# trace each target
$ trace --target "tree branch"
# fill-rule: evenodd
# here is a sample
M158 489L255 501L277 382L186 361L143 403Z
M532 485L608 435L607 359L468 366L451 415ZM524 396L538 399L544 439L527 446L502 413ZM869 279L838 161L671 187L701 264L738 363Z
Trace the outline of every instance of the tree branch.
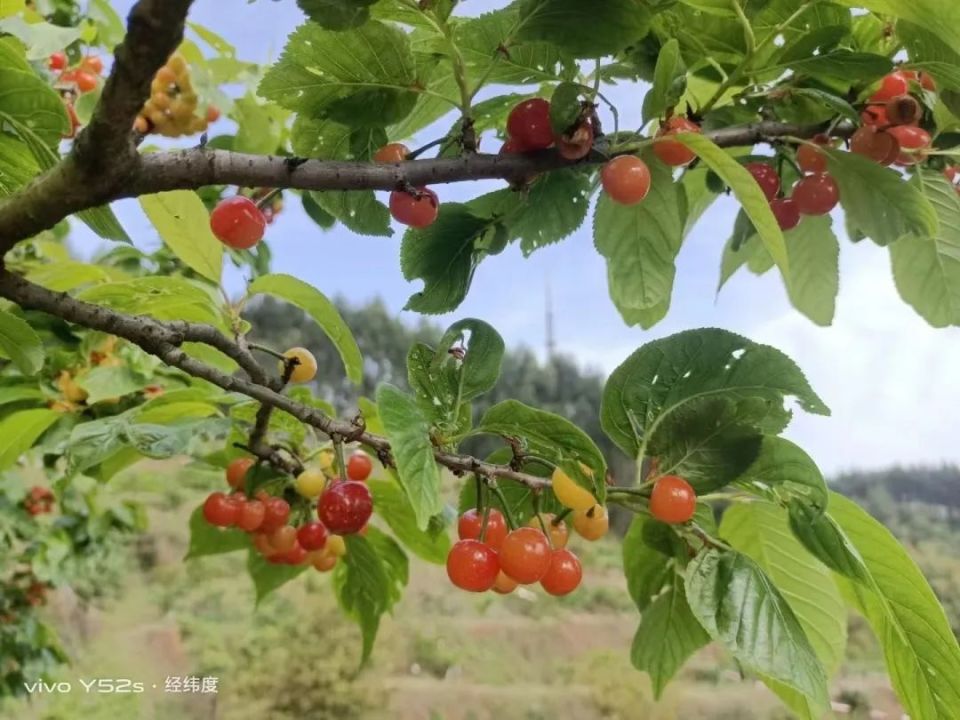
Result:
M257 370L240 364L252 379L228 375L189 356L180 345L186 341L202 342L218 349L238 361L248 353L210 326L179 322L165 323L146 316L133 316L73 298L67 294L51 291L5 269L0 269L0 296L12 301L24 308L42 311L76 324L122 337L157 357L167 364L195 377L206 380L226 391L243 394L271 408L283 410L303 423L316 428L331 437L350 438L369 446L385 461L392 462L391 448L387 439L358 428L354 422L330 417L316 409L299 403L269 387L252 380ZM509 467L488 463L471 456L455 454L435 449L436 462L452 471L475 473L488 478L513 480L533 488L549 487L549 480L516 471ZM293 463L275 458L276 449L261 444L247 450L285 470L294 473L298 470Z

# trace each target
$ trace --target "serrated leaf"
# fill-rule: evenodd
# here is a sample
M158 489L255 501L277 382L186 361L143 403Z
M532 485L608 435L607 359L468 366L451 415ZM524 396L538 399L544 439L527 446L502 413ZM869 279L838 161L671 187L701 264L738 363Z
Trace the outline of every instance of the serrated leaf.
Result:
M918 187L902 178L896 171L881 166L867 158L853 153L830 149L824 149L828 159L830 172L839 187L840 201L850 223L880 245L887 245L910 233L922 236L932 236L938 232L938 220L934 208Z
M286 564L271 563L258 552L252 549L248 552L247 570L253 582L255 591L255 602L257 606L270 594L305 571L310 565L293 566Z
M438 218L431 226L420 230L411 228L405 233L401 247L401 267L404 277L409 281L422 278L425 289L411 296L405 309L428 314L448 312L458 307L465 297L476 266L475 244L492 223L489 219L475 215L467 206L457 203L446 203L441 206Z
M795 88L790 91L791 96L797 96L810 99L826 107L835 113L840 115L854 122L860 122L860 114L848 101L838 95L814 88Z
M866 617L881 643L892 683L907 712L911 717L935 720L954 720L960 707L960 686L955 682L960 675L960 648L941 605L918 567L889 531L849 499L833 493L830 500L830 513L863 559L872 581L869 586L840 579L840 586L848 602Z
M482 320L467 318L456 322L448 328L441 339L432 364L437 367L450 361L449 349L455 345L463 348L466 352L459 362L458 377L459 382L458 395L461 401L466 402L492 389L499 378L505 347L502 337L492 326Z
M831 326L834 317L836 298L839 291L839 243L832 229L832 220L828 215L806 217L794 228L784 233L790 264L786 279L787 292L794 307L819 326Z
M306 312L318 325L335 346L344 364L347 376L353 382L359 384L363 376L363 359L354 337L334 304L316 288L309 284L292 276L283 274L274 274L258 277L247 287L250 295L267 294L296 306Z
M227 553L250 548L250 538L248 534L238 529L224 529L213 526L204 519L202 506L198 506L191 515L189 523L190 536L188 549L184 561L199 557Z
M0 112L10 116L27 127L40 138L45 145L55 149L61 137L69 132L70 126L62 101L56 92L34 72L15 69L7 67L0 69L0 85L4 90L0 97Z
M827 485L817 465L804 450L788 439L772 436L765 436L755 459L750 465L735 481L737 485L754 493L775 501L801 503L815 515L823 512L827 505L828 497Z
M790 527L795 536L811 554L836 573L861 583L871 583L871 578L863 559L836 522L830 515L801 502L791 501L788 506Z
M9 195L25 185L39 173L40 169L28 147L10 135L0 133L0 196ZM4 116L0 116L1 121Z
M694 615L713 639L720 642L731 654L747 667L783 683L804 694L822 714L829 706L824 669L794 612L771 579L753 560L738 552L710 549L699 554L688 566L685 579L688 602Z
M707 166L717 174L730 188L742 206L767 250L777 265L785 275L790 271L785 239L762 191L750 173L730 155L725 152L704 135L693 133L679 133L674 138L695 152Z
M651 189L643 202L628 206L613 202L605 193L601 194L595 211L593 232L595 247L607 262L607 275L610 297L626 322L633 325L638 318L634 313L664 306L669 307L675 273L675 260L682 243L684 227L681 187L672 181L670 170L661 163L651 163Z
M589 175L574 169L561 169L543 175L530 185L521 209L511 215L505 222L510 235L521 239L521 250L526 257L542 247L558 242L571 234L583 224L588 211L591 186Z
M59 413L48 409L31 409L14 412L7 415L0 420L0 438L4 439L0 447L0 471L6 470L18 461L21 456L29 450L44 432L63 416Z
M920 176L924 193L938 216L939 231L930 235L908 234L889 246L895 284L901 297L931 325L937 328L960 324L960 199L954 186L938 172L925 172Z
M289 109L316 119L327 118L353 126L385 126L399 121L411 111L417 99L415 64L408 36L397 27L371 20L358 27L340 32L326 30L312 22L301 25L290 37L280 60L268 70L259 86L258 94Z
M548 459L561 467L573 478L592 492L599 502L603 504L606 494L606 463L602 454L590 437L567 419L555 414L528 406L516 400L505 400L488 409L480 421L475 432L489 433L506 438L517 438L534 455ZM581 462L591 470L590 477L580 468Z
M191 269L214 283L219 283L222 270L223 246L210 229L209 213L199 196L194 191L179 190L143 196L138 199L141 206L166 246Z
M430 427L413 398L392 385L383 384L377 388L376 400L380 416L396 462L398 477L411 503L420 531L428 528L431 517L441 512L443 504L440 492L441 477L434 456L434 450L430 436Z
M40 371L44 364L45 356L42 340L24 319L0 309L0 350L5 356L10 358L23 375L33 375Z
M792 415L783 405L785 396L795 397L806 412L827 415L830 411L810 387L800 369L784 354L772 347L758 344L728 331L717 329L700 329L683 332L646 344L634 353L612 373L605 386L601 407L601 424L606 434L631 457L637 457L649 435L653 434L661 420L688 402L704 397L754 398L769 402L769 413L762 429L772 433L782 431Z
M642 111L643 123L647 123L654 119L662 116L668 108L675 106L680 100L686 89L686 66L681 55L679 43L674 37L663 44L658 55L654 73L653 85L644 97Z
M370 6L377 0L297 0L297 4L307 15L314 22L330 30L344 30L359 26L366 22L370 17Z
M584 3L577 0L523 0L520 6L521 22L517 33L520 39L550 42L576 57L591 58L615 53L645 36L649 28L650 15L646 7L630 0L606 0L602 3Z
M363 640L363 662L370 656L379 627L380 618L388 610L391 599L391 580L386 571L383 562L371 543L364 537L357 535L345 536L347 552L335 568L333 584L340 605L344 612L360 624Z
M488 82L504 84L528 84L554 81L558 75L561 53L558 47L548 42L517 42L513 36L520 22L520 13L517 5L513 4L505 8L455 23L455 39L473 78L487 76Z
M787 67L796 72L811 75L823 75L838 78L868 81L878 78L890 71L893 67L890 59L882 55L839 49L819 55L810 55L779 65L772 66L771 71Z
M622 543L622 563L629 593L639 611L643 613L655 598L671 580L675 572L671 562L671 555L665 554L645 540L650 527L659 524L656 520L638 514L633 519Z
M409 499L400 487L386 480L369 480L368 483L378 515L384 520L402 544L423 560L437 564L444 564L450 547L450 540L444 525L431 520L425 530L420 529L412 506Z

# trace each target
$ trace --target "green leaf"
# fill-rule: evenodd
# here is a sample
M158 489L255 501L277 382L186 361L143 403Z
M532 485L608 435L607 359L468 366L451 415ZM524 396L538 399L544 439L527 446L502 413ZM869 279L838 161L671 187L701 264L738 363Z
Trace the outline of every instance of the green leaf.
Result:
M639 611L643 613L657 595L659 595L675 573L670 556L664 553L646 539L652 530L657 531L664 525L651 518L638 514L633 519L623 541L622 548L622 563L629 593ZM669 534L674 532L668 528Z
M829 514L804 503L793 501L788 506L790 526L795 536L811 554L836 573L861 583L871 583L871 578L863 559L836 522Z
M846 100L838 95L814 88L795 88L790 90L790 95L812 100L832 111L833 113L841 115L854 122L860 123L860 113Z
M82 37L79 28L71 27L61 27L44 21L36 22L28 22L18 15L0 19L0 33L7 33L13 35L23 42L27 49L27 59L33 61L45 61L53 52L60 51ZM24 8L21 3L20 9Z
M434 450L430 436L430 427L413 398L392 385L382 384L377 388L376 400L382 422L396 461L399 479L412 505L419 530L424 530L428 528L431 517L441 512L443 504L440 492L441 477L434 456Z
M123 312L139 315L148 315L160 320L184 320L211 324L220 328L224 327L223 319L210 294L200 287L181 277L146 276L127 281L106 283L84 289L77 294L78 299L105 306Z
M409 581L409 558L396 540L375 527L369 527L364 537L372 547L382 562L388 581L389 590L387 603L389 609L402 598L403 591Z
M803 629L828 676L836 672L842 662L846 646L847 622L843 599L830 571L811 556L789 531L786 513L775 505L755 502L736 504L725 511L720 527L720 535L736 549L756 561L780 591ZM821 717L804 697L788 695L785 699L794 711L815 719Z
M794 502L802 504L815 515L823 512L828 502L828 488L822 474L813 459L800 447L787 439L773 436L764 436L757 457L736 480L736 484L756 494L778 502Z
M506 509L496 494L486 493L485 502L493 508L499 509L505 515L510 514L520 526L535 516L534 493L528 486L509 479L500 479L498 486L505 500ZM462 514L468 510L477 507L477 482L462 482L458 503L458 514ZM565 510L550 489L542 489L538 499L540 512L557 514ZM549 478L553 470L540 462L526 461L521 466L520 471L537 477ZM508 447L502 447L490 454L485 461L495 464L508 464L512 458L512 450Z
M363 360L355 339L334 304L316 288L292 276L283 274L260 276L249 285L248 290L250 295L267 294L295 305L310 315L335 346L343 361L348 378L358 385L363 379Z
M785 277L789 271L788 255L785 240L777 222L770 209L769 203L757 183L746 169L730 155L725 152L705 136L694 133L678 133L675 138L695 152L708 167L712 170L729 186L751 221L764 245Z
M0 37L0 67L25 71L33 71L26 58L26 49L22 42L13 36Z
M561 58L560 48L549 42L515 42L514 33L520 22L519 8L515 3L506 8L457 22L455 26L455 39L472 77L486 77L489 83L520 85L555 81L558 75ZM506 54L501 48L507 48Z
M645 124L656 118L661 117L667 109L675 106L681 99L686 89L686 66L681 55L679 43L674 37L663 44L657 57L652 88L644 95L642 110L642 117Z
M822 75L845 79L854 78L865 81L876 79L889 72L893 67L890 59L881 55L840 49L818 55L812 55L779 65L771 66L771 71L787 67L796 72L811 75Z
M102 266L74 261L57 259L56 261L33 267L26 273L25 277L32 282L55 292L62 292L73 290L86 285L97 284L110 281L110 274Z
M650 192L643 202L628 206L613 202L605 193L600 195L594 217L594 243L599 253L606 259L608 284L610 296L621 315L629 325L641 321L642 327L650 327L634 314L670 304L675 273L675 260L682 243L684 227L682 186L672 182L671 170L660 162L651 162L650 167L652 180Z
M447 203L442 206L437 220L429 227L422 229L409 228L404 236L401 247L401 267L404 277L409 281L421 278L424 282L424 289L410 297L405 309L427 314L443 313L455 309L465 298L477 261L474 250L475 243L489 227L491 220L475 215L464 205L457 203Z
M475 432L489 433L506 438L517 438L534 455L548 459L561 467L573 478L592 491L599 503L603 503L606 495L606 463L602 454L590 437L570 421L558 415L531 407L515 400L505 400L488 409L482 418ZM588 477L580 467L581 462L591 470L592 477Z
M0 67L0 86L4 89L0 97L0 112L8 115L31 130L48 148L56 148L62 136L69 132L70 126L62 101L56 92L34 72ZM0 21L1 27L4 21Z
M333 583L339 603L344 612L360 624L363 640L363 662L370 656L379 627L380 618L388 610L392 596L391 580L381 558L367 539L357 535L345 536L347 552L335 569Z
M17 462L21 456L28 451L42 434L63 415L47 408L42 409L31 409L14 412L7 415L0 420L0 438L4 439L0 447L0 471L6 470Z
M97 25L97 43L109 49L113 48L122 42L126 31L125 25L120 17L110 4L109 0L91 0L87 12L89 18Z
M268 70L259 86L259 94L287 108L314 118L326 118L353 126L385 126L399 121L409 113L417 99L415 64L408 36L397 27L371 20L358 27L341 32L326 30L312 22L301 25L290 37L280 60Z
M938 36L913 23L901 21L897 25L897 33L909 54L910 61L906 67L927 72L934 77L937 83L947 89L960 90L960 55L953 45L946 43Z
M280 134L285 132L288 113L284 110L271 103L261 103L249 92L247 95L236 100L231 111L231 117L236 120L238 127L231 149L236 152L242 152L254 154L273 154L281 144Z
M415 343L407 354L407 378L421 412L428 423L436 428L444 435L453 436L461 434L467 430L472 419L469 406L458 401L459 373L454 359L448 356L443 363L437 363L438 351L424 343ZM468 410L463 418L463 408ZM466 420L465 425L461 426L461 420Z
M167 247L190 268L214 283L219 283L222 270L223 246L210 230L209 213L199 196L194 191L180 190L139 197L140 205Z
M538 249L560 241L571 234L582 225L588 212L591 187L590 176L575 169L562 169L544 174L530 185L523 206L505 220L510 235L521 239L521 251L527 257Z
M829 706L824 669L796 616L769 576L751 558L736 552L711 549L699 554L688 566L685 580L688 602L694 615L713 639L720 642L744 666L780 682L805 695L822 714Z
M415 513L409 499L399 487L391 482L383 480L368 480L368 486L371 491L378 516L384 520L402 544L423 560L436 564L444 564L450 548L450 541L446 529L442 524L431 519L426 530L421 530L418 525Z
M890 532L852 501L833 493L830 502L831 514L863 559L872 579L872 588L840 579L841 589L848 602L866 617L881 643L892 683L907 712L911 717L935 720L954 720L960 705L960 686L955 682L960 675L960 648L941 605L918 567Z
M295 578L307 569L309 565L294 566L283 564L271 563L258 552L252 549L248 552L247 570L253 582L255 590L255 605L258 606L268 595Z
M103 400L121 397L139 391L151 383L150 378L134 373L128 365L115 366L101 365L77 376L76 381L79 386L88 393L87 404L94 404Z
M337 191L309 192L310 196L321 209L338 220L346 227L356 233L363 235L388 237L394 235L390 225L390 216L388 208L376 199L373 191L357 190L359 191Z
M920 176L925 195L932 205L939 219L939 231L929 235L908 234L889 246L895 284L901 297L935 328L960 324L960 199L954 187L938 172L925 172Z
M42 340L26 321L21 318L6 311L0 310L0 351L12 360L23 375L34 375L44 366L45 355Z
M937 35L952 47L960 47L960 7L951 0L917 0L913 2L903 2L899 0L839 0L840 4L858 8L864 8L881 15L886 15L911 21Z
M561 82L555 87L551 96L549 114L551 125L555 134L562 135L575 126L580 118L582 109L581 94L582 86L576 83L568 82Z
M523 0L520 6L521 21L517 35L520 39L550 42L576 57L591 58L612 54L643 38L649 29L649 13L644 6L630 0L605 0L601 3L586 3L575 0Z
M366 22L370 17L369 6L373 4L376 0L297 0L297 4L308 16L311 20L328 29L335 30L343 30L359 26Z
M793 306L819 326L831 326L834 316L836 299L839 289L839 243L832 229L832 219L827 215L806 217L798 226L786 232L785 237L790 264L786 279L787 291Z
M850 223L880 245L887 245L910 233L924 237L935 235L938 231L937 215L931 203L915 184L905 181L898 172L881 166L866 157L852 153L829 149L825 149L828 158L830 172L838 184L841 204Z
M505 347L502 337L492 326L482 320L467 318L456 322L447 329L440 341L433 363L435 367L448 361L450 357L448 350L455 345L462 347L466 352L460 364L459 375L459 400L466 402L492 389L499 378Z
M649 674L655 699L659 700L666 686L674 675L693 654L708 643L710 638L691 611L686 596L684 585L680 576L674 575L674 582L668 590L660 595L643 611L641 621L632 643L630 657L634 667Z
M25 185L39 173L40 169L28 147L12 136L5 134L0 134L0 196L9 195ZM0 116L1 121L4 116Z
M10 404L23 402L27 402L39 404L47 399L45 395L35 384L26 384L17 382L17 384L0 384L0 407Z
M248 534L238 529L225 529L216 527L207 522L203 514L203 508L199 505L191 515L189 523L190 537L188 550L184 558L185 561L199 557L227 553L250 548L250 539Z
M791 414L783 405L786 396L796 397L801 407L808 412L825 415L830 411L810 387L800 369L784 354L772 347L755 343L740 336L721 329L700 329L679 333L644 345L615 370L607 381L601 404L601 424L607 435L631 457L638 457L646 437L652 435L661 421L686 403L703 397L756 398L769 402L769 412L760 430L777 434L789 421Z

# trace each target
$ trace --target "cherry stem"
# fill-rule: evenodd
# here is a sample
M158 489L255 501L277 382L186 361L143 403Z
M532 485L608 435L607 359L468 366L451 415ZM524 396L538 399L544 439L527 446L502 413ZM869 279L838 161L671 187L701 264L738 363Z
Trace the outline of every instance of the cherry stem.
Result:
M564 508L561 512L557 514L551 522L553 526L559 527L566 517L569 516L572 511L570 508Z
M517 526L511 510L504 494L494 480L488 480L487 485L498 499L503 509L506 520L510 529L514 530Z
M346 468L345 457L342 438L337 433L331 438L333 442L340 475L342 480L346 480Z
M441 145L447 141L447 137L445 136L432 141L408 153L407 160L413 160L426 151L434 147Z
M263 345L254 343L249 344L250 349L259 351L270 355L282 361L286 364L288 360L288 358L278 351Z
M257 209L263 210L266 206L272 202L272 200L283 192L283 188L274 188L265 195L258 201L256 203Z

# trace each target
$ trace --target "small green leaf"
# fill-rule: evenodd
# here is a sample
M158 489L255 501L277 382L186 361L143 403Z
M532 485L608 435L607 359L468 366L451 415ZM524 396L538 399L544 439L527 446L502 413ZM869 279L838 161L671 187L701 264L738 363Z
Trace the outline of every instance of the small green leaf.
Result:
M354 232L361 235L384 237L393 236L393 231L390 226L390 214L386 206L375 198L373 191L356 190L358 191L337 191L309 192L309 195L320 208Z
M939 225L936 212L930 201L916 185L905 180L898 172L881 166L869 159L858 154L825 148L828 159L830 172L839 186L840 202L850 223L880 245L889 245L911 232L925 238L937 234Z
M488 82L509 85L519 85L552 82L557 78L562 57L561 49L550 42L517 42L513 36L520 21L520 7L515 3L496 11L485 13L475 18L465 18L455 24L455 39L472 77L486 77ZM505 54L500 48L509 48ZM455 93L455 86L449 90ZM445 111L450 109L447 103Z
M42 340L26 321L21 318L6 311L0 310L0 351L12 360L23 375L35 375L44 366L45 356Z
M651 518L638 514L633 519L623 541L622 548L622 563L629 593L639 611L643 613L653 600L667 585L675 571L671 563L671 556L664 553L646 539L652 528L663 525Z
M582 106L580 96L582 90L580 84L569 82L562 82L555 87L550 99L550 121L555 135L562 135L568 132L580 119Z
M729 186L746 213L772 258L785 276L789 273L789 264L786 244L781 230L769 207L769 203L757 183L747 170L731 156L703 135L694 133L679 133L674 138L695 152L708 167L712 170Z
M455 322L447 329L440 341L433 363L435 367L443 364L450 359L449 349L457 344L465 350L458 372L459 384L458 395L461 401L465 402L485 393L493 388L499 378L505 347L502 337L491 325L481 320L469 318Z
M248 552L247 569L255 587L255 605L259 605L267 596L285 584L298 576L307 569L309 565L294 566L283 564L271 563L258 552L252 549Z
M214 283L219 283L222 270L223 246L210 230L209 213L198 195L194 191L178 190L140 197L139 201L145 213L167 247L190 268Z
M79 386L88 393L87 404L94 404L103 400L122 397L126 395L140 391L152 381L148 378L134 373L128 365L116 366L103 365L95 367L84 373L77 376L76 381Z
M681 99L686 89L686 66L681 55L679 43L674 37L663 44L657 57L652 88L644 95L642 111L643 122L647 123L656 118L663 116L666 110L675 106Z
M434 450L430 436L430 427L413 398L392 385L382 384L377 390L376 398L381 420L396 461L399 479L412 505L419 530L426 530L432 517L442 511L443 504L440 492L440 473L434 458Z
M363 662L369 658L377 635L381 616L389 609L392 597L391 580L384 566L384 562L367 539L358 535L345 536L347 552L335 569L333 583L339 603L344 612L360 624L363 640Z
M871 579L862 557L833 518L829 514L816 509L805 503L793 501L788 505L790 527L795 536L811 554L836 573L861 583L870 583Z
M832 229L832 219L828 216L805 217L798 226L785 233L785 237L790 263L786 279L787 291L793 305L816 324L822 326L831 326L834 317L836 298L839 291L839 243Z
M523 0L520 6L519 38L553 43L576 57L589 58L612 54L643 38L649 29L650 15L646 7L630 0L605 0L601 3L585 3L578 0Z
M768 575L751 559L737 552L711 549L699 554L689 565L686 572L685 585L690 609L711 637L722 644L733 656L747 667L803 693L822 714L829 708L829 702L824 669L794 612Z
M856 8L864 8L878 14L911 21L938 36L949 45L953 47L960 47L960 7L951 0L916 0L909 2L898 0L839 0L840 4Z
M260 276L248 286L249 295L267 294L294 305L310 315L335 346L343 361L348 378L358 385L363 379L363 359L354 337L334 304L318 290L311 285L290 275L280 274Z
M827 505L829 491L822 474L813 459L800 447L787 439L773 436L764 436L757 457L736 480L736 484L754 493L775 501L800 503L816 514L821 514Z
M46 400L46 395L38 388L35 380L33 384L18 382L11 384L4 383L0 384L0 407L15 403L31 403L41 404L41 402Z
M368 480L368 486L371 491L378 516L384 519L387 524L402 544L423 560L436 564L444 564L450 547L450 541L445 526L431 519L426 530L421 530L418 525L415 513L409 499L400 487L390 481L382 480Z
M191 515L189 523L190 537L188 550L183 560L189 560L199 557L227 553L250 548L250 538L248 534L238 529L225 529L216 527L207 522L203 514L203 509L200 505Z
M792 61L783 65L774 66L770 69L775 70L787 67L796 72L814 76L821 75L843 79L856 78L860 80L868 81L881 77L892 69L891 59L881 55L839 49L819 55L812 55Z
M6 470L18 461L21 455L27 452L47 429L63 416L60 413L44 408L42 409L31 409L14 412L7 415L0 421L0 438L4 439L0 447L0 471Z

